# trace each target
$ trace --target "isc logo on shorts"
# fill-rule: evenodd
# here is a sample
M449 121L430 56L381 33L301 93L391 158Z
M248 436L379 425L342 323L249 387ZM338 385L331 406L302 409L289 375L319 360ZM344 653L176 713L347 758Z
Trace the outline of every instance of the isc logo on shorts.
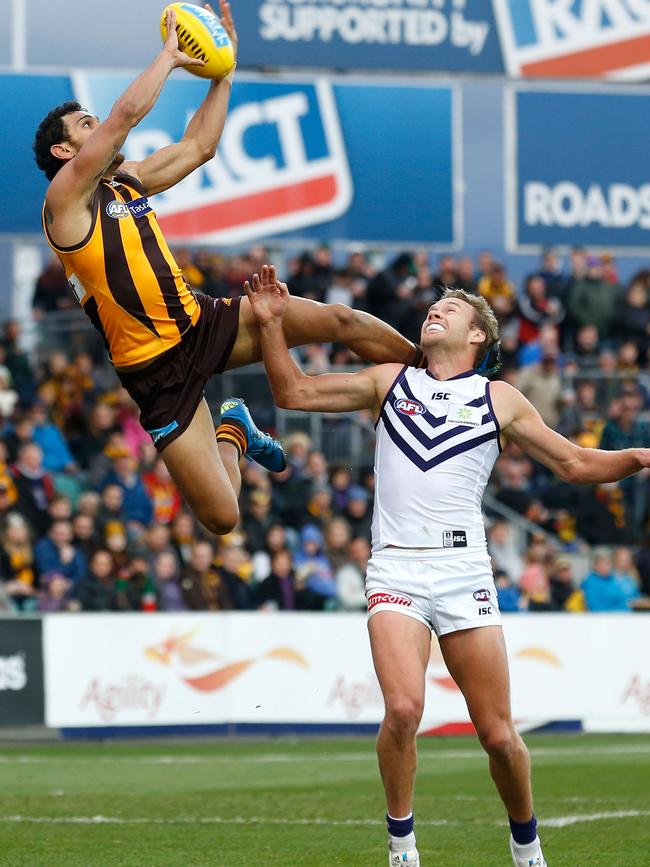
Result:
M420 403L403 398L400 398L395 400L393 405L396 411L407 416L411 416L425 413L424 407Z
M406 597L400 595L383 592L372 593L368 598L368 609L369 611L380 604L392 604L406 607L410 607L412 605L412 601Z

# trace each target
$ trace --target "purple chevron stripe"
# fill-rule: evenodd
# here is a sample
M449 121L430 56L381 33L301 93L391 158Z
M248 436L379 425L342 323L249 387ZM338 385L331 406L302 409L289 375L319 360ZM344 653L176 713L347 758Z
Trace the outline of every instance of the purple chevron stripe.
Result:
M425 472L456 456L497 437L495 429L475 438L455 445L434 457L428 460L423 459L400 435L384 413L382 417L386 431L393 442L408 459L420 469ZM459 433L457 429L451 434ZM462 430L468 430L465 426Z
M395 414L399 421L423 447L429 449L433 448L463 432L474 429L474 426L464 425L457 425L444 433L434 437L430 437L416 422L414 418L396 412ZM493 419L489 412L482 416L481 425L491 422ZM435 424L431 425L436 427L445 422L447 417L443 417L439 419L434 418ZM383 419L387 419L387 413L384 405L381 415ZM412 400L416 400L410 393L406 396ZM426 412L422 415L418 416L418 419L426 416ZM480 398L481 403L485 403L484 398ZM476 400L472 403L476 406ZM467 404L469 407L473 404ZM404 383L400 384L404 387Z

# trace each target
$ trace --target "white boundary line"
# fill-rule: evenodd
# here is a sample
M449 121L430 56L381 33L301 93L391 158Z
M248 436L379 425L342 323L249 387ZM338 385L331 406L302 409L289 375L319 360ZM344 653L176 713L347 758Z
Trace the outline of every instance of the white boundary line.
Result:
M189 816L172 818L147 817L134 817L124 818L105 815L61 817L9 815L0 817L0 824L7 824L118 825L267 825L322 826L348 826L352 827L383 826L385 820L375 819L357 819L339 820L320 817L309 818L231 817L193 817ZM541 827L554 827L559 828L581 823L612 819L650 817L650 811L626 810L556 817L538 822ZM464 820L418 820L418 825L435 826L458 826L466 824ZM473 820L473 824L496 826L502 827L504 822Z
M136 757L120 756L66 756L64 745L59 756L37 756L22 754L0 754L0 764L43 764L164 765L227 764L271 764L280 763L299 764L376 761L375 751L342 753L328 751L321 754L263 753L256 756L238 755L225 756L197 755L156 755ZM585 748L533 747L529 750L532 758L550 758L629 755L650 755L650 741L646 744ZM485 760L485 753L478 749L438 751L419 750L419 760Z

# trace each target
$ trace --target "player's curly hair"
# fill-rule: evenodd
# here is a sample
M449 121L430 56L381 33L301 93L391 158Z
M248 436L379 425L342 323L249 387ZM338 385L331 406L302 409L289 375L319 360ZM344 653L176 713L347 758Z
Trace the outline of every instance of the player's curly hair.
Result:
M499 342L499 326L495 314L487 301L484 297L471 294L464 290L447 287L440 298L457 298L465 302L473 308L474 314L472 325L485 333L486 339L484 343L479 345L474 365L478 370L491 352L495 350Z
M75 101L68 101L51 110L41 122L36 133L33 148L37 165L45 174L48 180L52 180L61 167L65 164L65 161L54 156L51 152L51 146L68 140L68 135L63 119L65 115L82 110L81 105Z

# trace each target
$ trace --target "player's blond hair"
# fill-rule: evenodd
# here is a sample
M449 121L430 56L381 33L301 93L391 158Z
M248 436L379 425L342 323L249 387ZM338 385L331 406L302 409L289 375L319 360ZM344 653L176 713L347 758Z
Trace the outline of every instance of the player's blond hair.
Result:
M486 339L484 343L478 345L475 361L475 367L479 367L489 352L497 343L499 339L499 326L495 314L486 299L482 296L473 295L462 289L447 287L440 299L456 298L463 301L473 308L474 314L472 325L486 334Z

